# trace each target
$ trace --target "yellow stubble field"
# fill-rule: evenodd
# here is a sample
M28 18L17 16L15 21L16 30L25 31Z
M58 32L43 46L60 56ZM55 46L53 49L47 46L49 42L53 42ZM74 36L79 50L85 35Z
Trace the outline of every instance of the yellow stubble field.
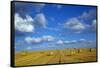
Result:
M24 66L33 65L37 65L52 64L56 64L69 63L84 62L93 62L91 61L95 62L96 60L96 55L97 57L96 53L96 49L94 48L82 48L78 49L72 48L66 48L68 49L58 50L52 50L38 51L34 51L24 52L26 51L22 52L17 52L15 55L15 66Z

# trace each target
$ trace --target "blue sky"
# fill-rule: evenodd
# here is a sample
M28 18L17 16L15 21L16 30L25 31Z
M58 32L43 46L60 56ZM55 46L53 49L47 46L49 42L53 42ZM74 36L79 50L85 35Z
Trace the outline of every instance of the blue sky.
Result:
M38 3L29 3L15 2L15 14L14 12L15 18L15 22L14 20L15 26L15 49L16 51L27 50L39 50L50 49L54 49L56 48L61 49L66 47L67 48L72 48L70 47L77 48L86 47L90 48L92 47L96 47L96 22L97 24L96 17L96 7L94 6L87 6L69 5L52 4ZM74 45L73 47L73 43L77 43L77 45ZM86 43L89 42L88 44ZM84 41L84 45L83 43ZM92 44L93 43L95 44Z

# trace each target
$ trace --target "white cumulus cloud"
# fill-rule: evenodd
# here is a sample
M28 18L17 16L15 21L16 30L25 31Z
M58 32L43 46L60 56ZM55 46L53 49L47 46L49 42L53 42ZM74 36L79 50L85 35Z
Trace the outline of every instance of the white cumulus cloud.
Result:
M42 13L40 13L36 15L34 19L35 24L44 28L46 28L47 21L44 14Z
M15 29L22 32L33 32L34 30L34 25L31 23L34 21L31 16L27 15L26 14L26 18L24 20L17 12L15 15Z
M40 40L42 39L38 38L26 37L25 40L27 43L38 43L42 41Z
M48 36L36 37L38 38L30 37L26 37L25 40L27 43L36 43L45 42L49 42L54 40L55 38L53 36L47 35Z
M66 22L64 26L65 26L65 28L73 30L78 32L84 30L85 29L85 25L84 24L83 25L81 21L76 18L72 18L70 19Z

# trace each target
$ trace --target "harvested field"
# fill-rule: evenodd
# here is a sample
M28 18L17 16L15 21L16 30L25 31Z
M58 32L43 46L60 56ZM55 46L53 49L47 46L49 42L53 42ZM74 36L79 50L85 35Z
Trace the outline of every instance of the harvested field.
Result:
M17 52L15 55L15 66L20 66L35 65L50 64L55 64L68 63L83 62L89 62L96 61L96 49L94 48L82 48L78 49L72 48L70 49L57 50L53 50L41 51L37 51L23 52Z

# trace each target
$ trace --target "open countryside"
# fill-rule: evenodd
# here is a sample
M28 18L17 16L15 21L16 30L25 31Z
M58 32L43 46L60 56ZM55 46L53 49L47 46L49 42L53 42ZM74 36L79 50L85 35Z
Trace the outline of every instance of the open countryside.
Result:
M40 51L22 52L16 53L15 60L15 66L24 66L27 65L25 66L30 65L36 65L51 64L55 64L70 63L83 62L87 62L96 61L96 49L94 48L82 48L78 49L72 48L73 49L68 49L58 50L54 50Z

